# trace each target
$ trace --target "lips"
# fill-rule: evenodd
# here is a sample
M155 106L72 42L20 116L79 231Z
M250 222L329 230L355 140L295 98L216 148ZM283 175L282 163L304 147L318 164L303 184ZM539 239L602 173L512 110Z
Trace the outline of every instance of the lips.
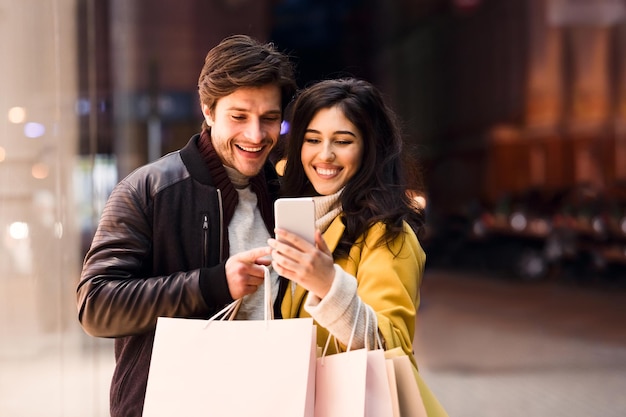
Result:
M255 153L261 152L264 148L264 146L254 147L245 147L241 145L234 145L241 150L248 152Z
M336 175L340 172L340 168L324 168L316 167L315 170L318 175L326 177L331 177Z

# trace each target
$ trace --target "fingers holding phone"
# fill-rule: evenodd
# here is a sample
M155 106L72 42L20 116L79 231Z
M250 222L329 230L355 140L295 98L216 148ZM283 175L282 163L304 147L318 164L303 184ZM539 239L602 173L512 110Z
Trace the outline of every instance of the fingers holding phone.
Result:
M278 230L276 239L271 239L267 242L272 249L272 266L278 274L297 283L320 298L324 297L329 291L335 276L334 263L333 257L326 245L320 232L315 231L315 241L318 247L314 246L292 234Z

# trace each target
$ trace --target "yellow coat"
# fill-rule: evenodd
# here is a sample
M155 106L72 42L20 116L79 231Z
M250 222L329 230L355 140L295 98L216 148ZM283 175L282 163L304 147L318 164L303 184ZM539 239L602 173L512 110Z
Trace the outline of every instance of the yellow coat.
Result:
M368 232L364 240L352 246L348 257L334 260L347 273L357 278L357 292L362 301L373 308L377 316L379 331L383 338L386 350L401 349L411 360L414 366L414 372L427 413L429 417L447 417L447 413L419 374L413 353L413 342L415 334L416 315L420 301L420 290L425 264L426 256L415 234L406 222L404 226L405 233L389 245L376 246L376 242L383 235L384 224L376 224ZM289 289L286 293L281 306L282 318L310 317L304 306L308 291L297 284L294 293ZM337 216L323 235L324 239L330 250L334 251L345 228L341 220L341 216ZM317 341L323 345L328 337L328 330L318 325ZM336 353L332 342L328 348L328 353ZM340 347L345 350L345 346Z
M347 273L357 278L357 292L360 298L376 312L379 330L383 338L386 350L400 346L415 364L412 345L415 331L416 315L420 299L419 292L425 264L425 254L418 241L417 237L406 223L404 227L406 233L392 242L389 249L386 245L378 246L374 245L383 234L384 224L376 224L369 230L365 239L352 246L349 257L334 260ZM303 287L297 285L294 293L288 290L282 302L281 309L283 318L310 317L303 307L308 293ZM341 216L337 216L330 225L323 236L330 250L334 251L345 228L341 220ZM318 343L323 345L328 336L327 330L318 325ZM332 342L328 352L335 353Z

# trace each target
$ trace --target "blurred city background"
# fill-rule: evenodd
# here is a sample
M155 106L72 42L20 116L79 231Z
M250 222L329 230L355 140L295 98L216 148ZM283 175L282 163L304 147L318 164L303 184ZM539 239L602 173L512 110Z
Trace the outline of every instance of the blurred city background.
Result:
M75 290L83 260L106 198L117 181L135 168L185 144L202 124L195 85L207 51L229 34L244 33L275 44L294 58L300 87L319 79L349 75L365 78L380 87L403 122L408 155L422 175L424 184L415 190L426 202L427 227L421 239L428 256L415 346L423 374L452 417L626 416L626 158L626 0L21 0L0 0L0 416L108 416L108 386L113 364L112 341L85 336L76 321Z

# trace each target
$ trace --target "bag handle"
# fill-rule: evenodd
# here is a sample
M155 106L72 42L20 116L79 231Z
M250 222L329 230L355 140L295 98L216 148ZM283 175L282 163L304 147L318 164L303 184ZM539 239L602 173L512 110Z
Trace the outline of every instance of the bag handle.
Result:
M264 270L264 313L264 320L266 321L274 319L274 315L272 303L272 284L270 275L270 271L271 265L269 266L261 265Z
M207 320L207 324L205 328L213 321L218 320L232 320L235 316L241 305L243 299L237 299L226 306L221 310L216 313L211 317Z
M363 303L362 302L360 298L361 297L357 297L358 304L354 322L352 328L349 340L347 346L347 351L350 351L353 341L354 337L356 333L356 328L359 320L361 307ZM366 328L366 332L368 328L368 315L366 312L365 317L366 315L366 322L365 324Z
M369 330L369 321L370 316L366 310L365 315L365 333L366 337L364 338L364 342L366 350L371 350L369 344L369 337L367 337ZM374 349L383 349L383 345L378 330L377 318L374 314L374 329L376 329L376 341ZM360 308L362 302L359 297L359 308L357 311L357 318L353 327L352 331L351 336L347 350L349 350L352 343L353 338L356 332L356 322L358 321Z
M361 298L357 298L358 304L356 315L356 319L354 321L352 328L351 333L347 347L346 351L350 351L354 336L356 332L356 328L362 303L360 299ZM322 358L326 356L327 351L331 338L335 339L335 342L336 350L339 351L336 338L333 337L330 331L324 347L322 354Z
M350 351L352 346L353 340L355 336L356 332L356 328L359 320L360 315L360 311L363 304L362 300L358 296L358 305L355 319L351 330L351 334L345 351ZM365 317L365 331L366 337L364 338L365 348L366 350L370 350L368 333L370 324L370 318L368 313L366 310ZM374 318L376 333L376 340L374 349L384 349L382 341L379 334L378 329L377 319L374 314ZM322 357L326 356L326 354L332 335L329 331L329 335L326 342L323 350ZM336 338L335 337L335 342L336 350L339 351Z
M266 321L274 319L271 291L271 280L269 266L261 265L264 270L264 320ZM242 303L243 299L241 298L230 303L207 320L207 322L204 328L207 328L212 321L219 320L226 320L230 321L234 319Z

